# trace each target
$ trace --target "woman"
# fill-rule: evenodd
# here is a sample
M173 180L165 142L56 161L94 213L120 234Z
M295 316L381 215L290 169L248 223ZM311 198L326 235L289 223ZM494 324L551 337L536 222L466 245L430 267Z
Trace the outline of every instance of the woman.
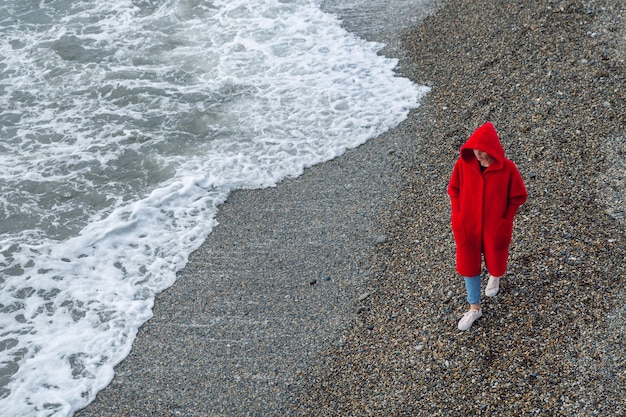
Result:
M454 166L448 189L451 201L452 215L451 222L456 245L456 268L458 273L464 277L467 293L467 300L470 306L458 323L459 330L468 330L475 320L482 316L480 301L481 272L483 255L489 278L485 292L486 296L495 296L499 290L499 281L506 271L514 217L518 209L527 199L527 192L522 178L515 164L506 158L496 131L492 123L488 122L476 129L460 150L460 156Z

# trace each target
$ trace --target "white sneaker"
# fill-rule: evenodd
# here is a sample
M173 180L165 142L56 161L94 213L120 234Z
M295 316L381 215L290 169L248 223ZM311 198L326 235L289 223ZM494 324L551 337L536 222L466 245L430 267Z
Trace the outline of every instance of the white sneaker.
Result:
M499 289L500 277L495 277L491 275L490 274L489 279L487 285L485 289L485 295L489 297L494 297L499 291Z
M482 309L480 310L470 310L466 312L458 322L458 330L464 331L468 329L472 326L473 322L482 316Z

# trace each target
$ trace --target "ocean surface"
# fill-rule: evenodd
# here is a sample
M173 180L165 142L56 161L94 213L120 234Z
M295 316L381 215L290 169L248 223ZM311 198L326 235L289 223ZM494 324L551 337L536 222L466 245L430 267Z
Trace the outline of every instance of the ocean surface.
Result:
M0 408L2 416L67 416L86 405L113 379L113 367L127 356L139 327L150 318L155 295L172 285L191 252L200 245L215 225L215 214L233 189L273 187L283 178L299 176L306 167L330 160L399 124L428 90L394 74L397 61L377 54L384 45L367 41L343 29L337 16L322 11L318 0L0 0Z

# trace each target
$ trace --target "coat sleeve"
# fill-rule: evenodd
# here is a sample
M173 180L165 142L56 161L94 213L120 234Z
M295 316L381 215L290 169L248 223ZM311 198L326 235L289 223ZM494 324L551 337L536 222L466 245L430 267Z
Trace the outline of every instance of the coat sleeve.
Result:
M454 166L452 174L448 186L448 195L450 196L451 202L452 214L454 215L460 213L460 204L459 200L460 192L460 184L459 161L457 161Z
M526 202L528 195L524 182L515 164L511 163L512 168L509 186L509 192L507 204L507 210L505 216L505 218L512 222L518 208Z

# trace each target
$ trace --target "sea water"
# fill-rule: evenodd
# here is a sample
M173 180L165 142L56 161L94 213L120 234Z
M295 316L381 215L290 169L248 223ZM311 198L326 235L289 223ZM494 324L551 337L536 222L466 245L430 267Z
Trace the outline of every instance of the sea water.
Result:
M383 45L366 41L343 30L337 17L322 11L318 0L0 0L0 408L2 416L66 416L87 405L113 378L113 367L128 355L138 328L150 318L155 295L174 283L177 273L216 224L214 215L233 189L274 187L282 178L299 176L306 167L332 159L395 126L415 107L426 89L394 74L396 61L376 54Z

